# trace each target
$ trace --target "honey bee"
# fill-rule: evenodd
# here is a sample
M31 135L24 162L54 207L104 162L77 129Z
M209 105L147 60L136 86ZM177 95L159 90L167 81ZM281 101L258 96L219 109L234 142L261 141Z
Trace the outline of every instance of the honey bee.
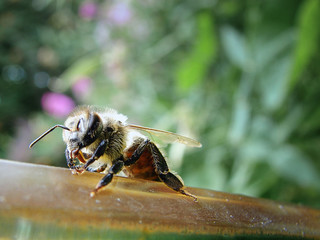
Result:
M126 123L127 117L113 109L101 109L91 106L78 106L69 115L63 125L56 125L45 132L32 142L29 146L30 149L40 140L49 133L58 127L63 129L63 140L66 144L65 155L68 167L71 169L73 174L80 174L86 171L105 173L105 175L99 182L90 194L92 198L96 193L111 182L114 175L123 172L127 177L131 177L163 182L170 188L197 201L197 197L186 191L182 180L179 176L172 173L169 169L165 159L156 145L141 132L145 132L154 135L168 142L178 142L193 147L201 147L201 144L196 140L173 133L165 131Z

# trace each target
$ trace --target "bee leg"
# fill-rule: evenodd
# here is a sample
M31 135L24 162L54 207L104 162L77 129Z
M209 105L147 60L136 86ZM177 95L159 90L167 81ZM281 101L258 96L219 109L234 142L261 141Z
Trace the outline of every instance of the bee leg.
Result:
M199 202L198 201L197 197L183 189L184 185L183 184L178 177L173 174L174 173L168 172L164 174L161 174L160 172L159 177L167 186L176 191L181 193L182 194L193 198L195 202Z
M84 163L86 163L86 158L87 160L88 156L84 156L87 154L83 155L85 154L81 152L83 151L79 151L77 155L77 159L83 164L75 165L74 171L73 169L72 173L75 174L82 174L84 170L82 168Z
M108 140L102 140L98 146L95 151L90 158L82 167L78 169L79 172L83 172L83 171L87 170L88 167L94 162L102 156L105 152L106 147L108 142L106 141Z
M124 165L127 166L134 164L141 156L144 151L147 145L148 146L150 142L150 141L151 140L147 139L141 143L140 144L136 149L133 154L132 154L130 158L129 158L124 161Z
M121 171L124 165L123 159L121 157L120 159L115 161L108 171L108 172L100 181L95 188L90 194L91 197L94 197L97 192L102 188L107 185L111 182L114 174L116 174Z
M74 163L76 163L74 159L70 158L70 153L68 149L69 148L66 148L65 153L65 155L68 167L69 167L70 170L71 168L72 174L76 174L81 173L83 172L80 170L82 166L81 165L77 165ZM80 150L78 155L79 156L77 156L80 162L85 163L85 159L81 151Z
M181 180L176 176L172 173L171 173L163 156L155 144L151 143L149 145L152 154L156 172L158 175L161 181L165 183L168 187L182 194L193 198L196 203L198 201L196 196L195 196L183 189L184 186L182 180Z
M80 162L85 163L86 163L87 159L90 159L92 156L92 154L84 153L81 151L79 151L78 158ZM90 172L98 172L98 173L102 172L106 169L108 165L106 164L104 164L100 166L95 168L89 166L86 170Z
M96 168L89 167L88 166L87 171L94 172L98 172L98 173L102 172L106 169L108 165L106 164L104 164Z
M67 163L67 164L69 168L72 172L72 174L77 174L77 170L78 166L75 165L75 163L74 159L71 159L70 156L68 148L67 147L65 151L65 155Z
M65 155L68 167L71 169L74 169L75 167L75 165L74 160L69 157L70 155L69 156L69 152L68 148L66 148L65 153Z

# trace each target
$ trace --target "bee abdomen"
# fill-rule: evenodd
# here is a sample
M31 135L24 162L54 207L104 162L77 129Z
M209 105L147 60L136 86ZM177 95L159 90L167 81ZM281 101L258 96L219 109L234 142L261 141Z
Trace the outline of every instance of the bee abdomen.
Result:
M158 176L155 171L155 168L153 164L153 157L151 152L149 148L145 148L145 149L141 156L137 161L137 162L131 165L124 167L123 172L129 177L145 179L147 180L160 181L159 177ZM125 152L125 159L126 159L130 158L137 148L138 144L131 147L127 150Z

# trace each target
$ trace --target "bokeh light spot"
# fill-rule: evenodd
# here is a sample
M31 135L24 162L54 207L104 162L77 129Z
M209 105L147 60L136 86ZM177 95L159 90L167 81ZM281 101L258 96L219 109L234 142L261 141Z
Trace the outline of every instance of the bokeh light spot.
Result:
M63 118L67 116L72 110L75 106L74 102L70 97L60 93L48 92L42 96L41 103L43 108L47 113L51 115L59 118Z

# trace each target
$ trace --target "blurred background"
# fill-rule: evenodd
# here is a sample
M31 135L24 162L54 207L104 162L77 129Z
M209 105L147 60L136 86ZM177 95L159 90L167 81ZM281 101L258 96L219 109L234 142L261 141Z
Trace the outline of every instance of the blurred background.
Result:
M27 146L33 139L55 124L62 124L75 105L84 104L112 107L128 116L130 123L172 131L198 139L204 146L200 149L192 149L179 144L173 144L164 148L171 168L182 176L186 185L295 203L320 208L320 110L319 106L320 88L320 0L245 1L225 0L173 1L139 0L131 1L19 0L0 1L0 158L66 167L64 155L65 146L61 137L61 129L56 130L41 141L30 151Z

